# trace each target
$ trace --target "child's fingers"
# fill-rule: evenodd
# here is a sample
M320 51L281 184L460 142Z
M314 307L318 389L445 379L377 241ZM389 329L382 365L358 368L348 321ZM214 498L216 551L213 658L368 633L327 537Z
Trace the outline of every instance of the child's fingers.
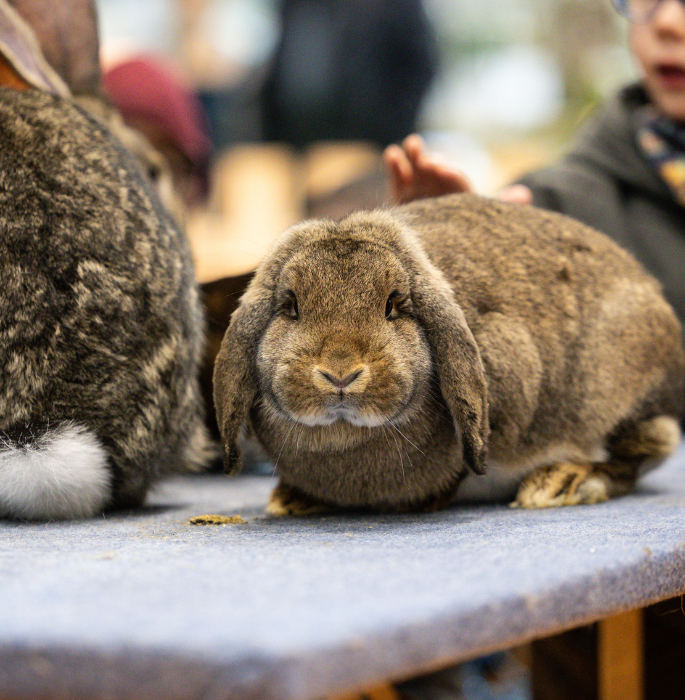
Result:
M452 165L440 156L428 155L424 160L422 164L422 168L426 173L430 173L437 194L459 193L464 192L473 192L474 188L468 176L461 170Z
M418 134L409 134L400 145L390 145L384 150L383 157L391 196L400 203L408 202L417 199L453 193L474 191L472 184L464 172L448 163L440 154L427 152L425 142Z
M387 186L389 195L392 199L400 203L407 201L411 201L412 197L411 192L415 175L413 166L409 161L404 151L400 146L394 145L390 145L385 150L383 154L383 160L385 165Z
M407 136L402 142L401 147L406 155L406 156L411 163L415 165L421 158L421 157L426 155L426 146L422 137L415 133Z
M383 158L386 169L391 180L396 180L402 183L405 183L411 180L413 175L413 166L409 161L403 149L399 145L392 144L387 147L383 154Z
M531 204L533 199L532 191L524 185L517 184L506 187L498 193L497 197L502 201L520 204Z

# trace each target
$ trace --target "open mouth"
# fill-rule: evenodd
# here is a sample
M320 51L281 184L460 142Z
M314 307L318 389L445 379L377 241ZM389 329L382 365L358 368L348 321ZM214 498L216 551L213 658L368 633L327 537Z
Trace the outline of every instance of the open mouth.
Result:
M661 64L656 67L656 72L660 79L666 86L681 87L685 87L685 67L674 64Z

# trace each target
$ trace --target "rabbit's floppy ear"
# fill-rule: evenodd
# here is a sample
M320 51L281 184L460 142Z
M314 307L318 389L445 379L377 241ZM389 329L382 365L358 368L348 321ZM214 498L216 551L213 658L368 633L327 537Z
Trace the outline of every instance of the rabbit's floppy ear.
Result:
M486 379L483 365L476 341L447 281L433 265L420 247L415 243L408 264L409 269L413 268L412 301L416 315L422 323L432 352L442 396L450 411L456 428L461 435L465 462L472 471L478 474L484 474L489 426Z
M0 59L4 59L0 66L0 85L21 89L32 87L66 98L70 97L70 90L64 81L50 65L43 54L35 34L31 28L6 0L0 0Z
M239 438L249 419L249 413L258 393L258 383L256 371L256 354L259 341L272 316L274 296L282 265L300 238L300 231L306 231L306 225L294 226L282 234L276 246L260 265L240 300L238 308L233 313L216 358L213 377L216 415L221 437L225 460L224 469L229 475L240 470Z
M259 280L255 278L246 291L232 317L216 358L213 377L215 409L224 452L224 471L229 474L237 473L240 468L239 438L247 423L250 410L257 394L258 386L255 374L255 358L258 341L270 318L272 303L272 291L259 284Z

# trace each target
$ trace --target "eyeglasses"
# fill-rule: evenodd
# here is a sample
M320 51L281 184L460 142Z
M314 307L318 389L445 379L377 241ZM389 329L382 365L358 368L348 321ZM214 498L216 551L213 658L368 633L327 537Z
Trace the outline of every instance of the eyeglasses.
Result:
M617 11L624 16L631 22L636 23L645 23L650 21L664 0L611 0ZM679 0L685 6L685 0Z

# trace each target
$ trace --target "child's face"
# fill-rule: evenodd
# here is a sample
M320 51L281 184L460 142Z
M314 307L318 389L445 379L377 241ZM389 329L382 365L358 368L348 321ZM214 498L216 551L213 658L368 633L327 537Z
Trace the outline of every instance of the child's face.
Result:
M663 113L675 120L685 123L685 5L678 0L664 0L658 7L654 15L646 24L631 24L630 33L630 45L644 71L646 87L652 101Z

